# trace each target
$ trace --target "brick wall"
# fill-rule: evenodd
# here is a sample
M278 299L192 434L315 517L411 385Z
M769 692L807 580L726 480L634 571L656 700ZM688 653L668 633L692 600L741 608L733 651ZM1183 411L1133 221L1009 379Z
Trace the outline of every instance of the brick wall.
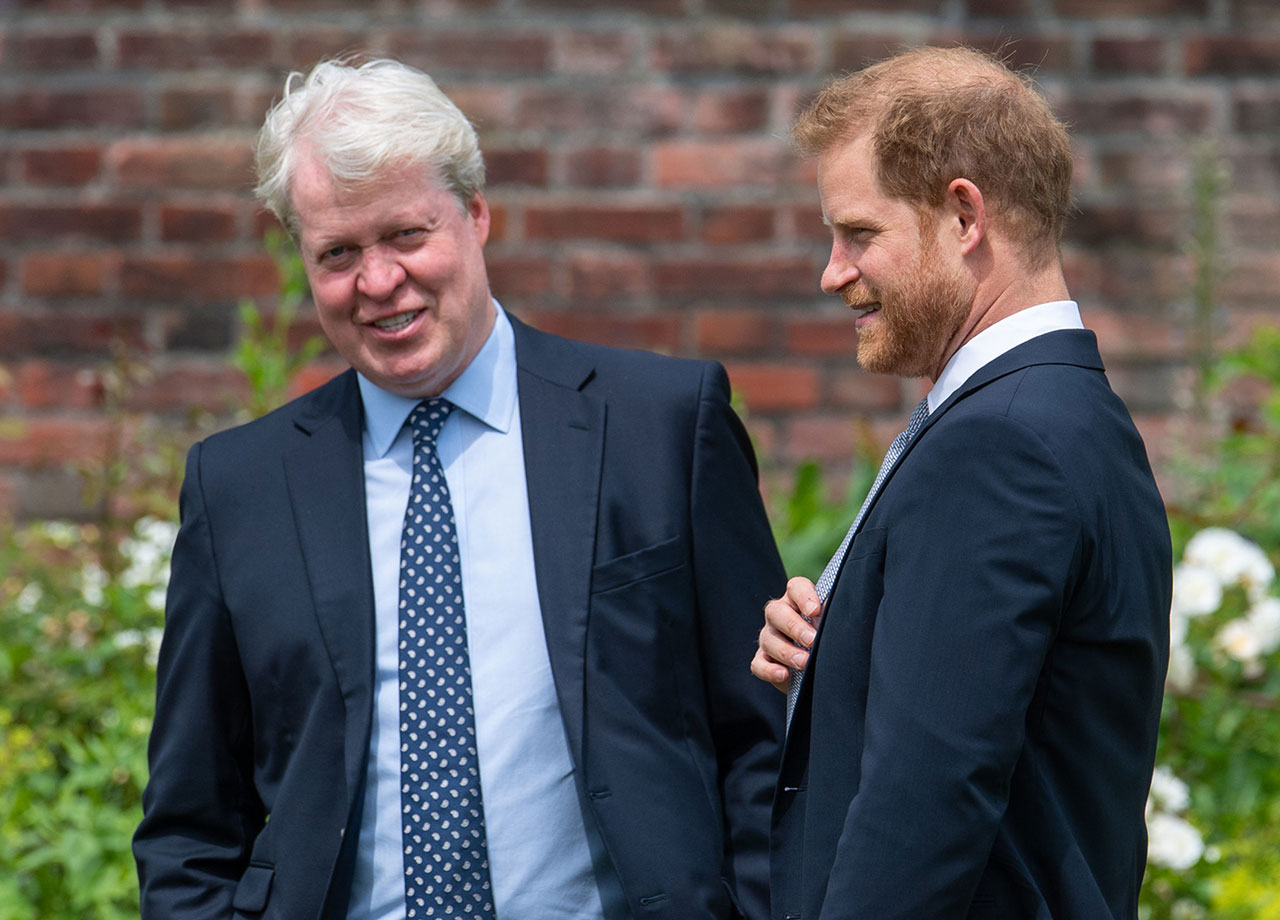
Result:
M1188 366L1190 177L1196 150L1211 141L1231 171L1224 212L1220 332L1228 339L1275 315L1280 266L1280 5L1272 0L634 0L615 4L577 0L263 0L0 0L0 473L0 514L68 514L80 507L64 461L93 455L112 434L104 362L114 344L143 359L151 374L128 395L137 431L182 430L192 408L214 413L201 425L217 424L235 380L224 361L237 332L236 300L246 295L270 304L277 280L259 239L268 225L249 195L251 138L286 71L341 51L389 52L431 72L481 128L496 229L488 250L494 291L508 308L548 329L587 339L722 359L742 395L768 468L781 474L799 458L818 457L839 471L861 440L888 441L921 387L858 372L848 314L816 288L826 252L811 164L793 158L784 139L796 108L831 73L854 68L904 43L960 41L1006 51L1036 72L1058 109L1075 127L1079 213L1070 227L1065 251L1071 288L1100 337L1114 384L1130 404L1158 455L1167 452ZM312 383L336 367L331 359L306 376Z

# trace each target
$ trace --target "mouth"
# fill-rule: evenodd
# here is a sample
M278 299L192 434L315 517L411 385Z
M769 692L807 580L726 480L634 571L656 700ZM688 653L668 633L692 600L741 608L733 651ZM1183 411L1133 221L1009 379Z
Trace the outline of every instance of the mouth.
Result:
M411 312L398 314L381 319L372 321L371 325L380 331L394 333L410 325L423 311L416 310Z
M849 304L850 308L855 312L855 319L860 319L877 312L881 309L881 304L877 302L862 304Z

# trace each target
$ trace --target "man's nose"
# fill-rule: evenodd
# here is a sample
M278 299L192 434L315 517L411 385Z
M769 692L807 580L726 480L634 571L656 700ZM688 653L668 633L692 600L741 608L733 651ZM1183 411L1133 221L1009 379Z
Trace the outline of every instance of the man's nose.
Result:
M398 258L398 254L383 245L377 245L367 248L362 255L360 271L357 280L357 286L361 294L371 299L380 301L388 299L405 279L406 273Z
M833 296L846 286L855 282L860 278L860 273L855 263L844 254L837 245L833 245L829 260L823 272L821 279L821 289L826 293Z

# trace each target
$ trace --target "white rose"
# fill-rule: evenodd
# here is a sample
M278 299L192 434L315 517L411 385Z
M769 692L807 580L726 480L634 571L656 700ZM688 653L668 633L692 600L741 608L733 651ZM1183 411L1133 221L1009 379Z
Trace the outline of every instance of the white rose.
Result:
M1166 687L1176 692L1186 692L1193 686L1196 676L1196 668L1191 650L1186 645L1179 645L1171 648L1166 683Z
M1247 619L1252 625L1256 633L1263 654L1269 654L1280 647L1280 599L1269 597L1260 600L1252 606L1247 615Z
M1174 815L1155 813L1148 820L1148 861L1153 864L1181 871L1188 869L1199 861L1204 852L1204 843L1198 830L1187 821Z
M1173 589L1171 614L1187 618L1210 614L1218 610L1222 603L1224 582L1217 571L1210 566L1185 562L1175 567L1173 574Z
M1150 790L1150 798L1157 810L1176 813L1185 810L1190 804L1189 787L1165 766L1159 766L1154 769Z
M1275 576L1274 568L1261 547L1228 528L1212 527L1200 531L1188 542L1183 558L1185 563L1206 567L1212 570L1224 585L1243 584L1250 593L1251 597L1261 596L1259 592L1264 592Z
M1232 658L1243 663L1255 663L1262 653L1262 642L1258 631L1248 619L1241 617L1233 620L1224 625L1215 638L1215 644Z

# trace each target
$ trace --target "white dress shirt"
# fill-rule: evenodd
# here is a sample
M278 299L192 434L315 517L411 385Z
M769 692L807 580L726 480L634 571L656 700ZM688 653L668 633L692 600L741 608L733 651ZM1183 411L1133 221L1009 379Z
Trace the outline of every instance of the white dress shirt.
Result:
M1054 301L1024 309L990 326L962 345L948 362L927 397L930 414L934 412L978 370L996 358L1031 339L1053 331L1084 328L1077 303L1073 301Z
M536 586L517 388L514 334L506 315L495 303L495 328L474 360L442 395L457 407L445 423L437 442L456 517L473 690L479 766L495 907L499 918L555 917L570 920L601 920L604 914L567 742L556 697ZM385 392L360 376L359 384L365 412L364 469L376 615L376 680L364 808L348 920L401 920L405 915L401 824L398 710L398 578L401 530L410 488L413 437L403 424L416 401Z

